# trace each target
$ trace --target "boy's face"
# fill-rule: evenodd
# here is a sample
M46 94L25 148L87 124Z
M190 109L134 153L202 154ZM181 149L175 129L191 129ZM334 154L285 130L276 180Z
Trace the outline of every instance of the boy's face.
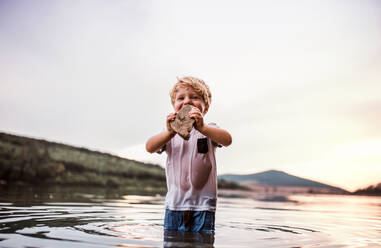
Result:
M199 109L202 114L204 115L206 114L208 110L206 107L202 97L192 88L190 87L186 88L180 87L182 88L179 88L175 96L175 100L173 105L175 112L178 112L181 108L184 105L188 104L193 106Z

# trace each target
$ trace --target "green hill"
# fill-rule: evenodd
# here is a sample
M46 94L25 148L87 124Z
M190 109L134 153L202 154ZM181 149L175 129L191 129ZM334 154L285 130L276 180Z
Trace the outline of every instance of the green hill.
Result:
M8 184L71 185L99 186L133 188L160 191L166 191L165 172L163 168L157 165L149 164L123 158L109 154L71 146L63 144L8 134L0 132L0 184Z
M225 174L220 176L219 175L219 179L224 179L230 181L247 185L265 186L278 187L299 187L318 188L322 188L331 190L340 193L348 193L343 189L318 182L302 178L291 175L281 171L273 170L252 174L244 175Z

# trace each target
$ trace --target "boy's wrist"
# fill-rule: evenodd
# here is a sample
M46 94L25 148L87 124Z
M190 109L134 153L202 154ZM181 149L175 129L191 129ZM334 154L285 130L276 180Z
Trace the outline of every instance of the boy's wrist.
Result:
M167 130L168 133L171 138L173 138L176 134L176 132L172 130Z
M203 134L206 135L205 133L207 130L207 125L204 124L201 128L200 127L198 131Z

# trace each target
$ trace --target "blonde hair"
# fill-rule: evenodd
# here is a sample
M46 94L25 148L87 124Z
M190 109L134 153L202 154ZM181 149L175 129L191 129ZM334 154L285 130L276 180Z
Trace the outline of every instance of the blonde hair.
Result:
M171 101L172 105L174 105L175 99L176 94L180 88L187 88L191 87L192 89L196 91L197 94L201 96L205 104L206 109L209 109L209 107L211 103L211 98L212 98L210 90L207 84L202 80L195 77L187 76L185 77L177 78L177 83L175 84L170 92Z

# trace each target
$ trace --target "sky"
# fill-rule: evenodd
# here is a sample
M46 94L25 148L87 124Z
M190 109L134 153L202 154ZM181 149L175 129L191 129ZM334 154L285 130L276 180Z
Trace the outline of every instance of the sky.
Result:
M173 111L168 93L178 77L191 75L202 79L209 85L212 92L212 104L205 118L205 122L214 122L232 134L233 144L217 150L218 173L248 174L273 169L347 189L353 190L381 182L381 1L334 0L326 1L311 0L229 1L213 0L209 1L89 0L78 1L48 0L23 1L0 0L0 131L20 135L48 140L110 153L132 159L164 165L166 155L148 154L144 149L147 138L165 129L165 116Z

